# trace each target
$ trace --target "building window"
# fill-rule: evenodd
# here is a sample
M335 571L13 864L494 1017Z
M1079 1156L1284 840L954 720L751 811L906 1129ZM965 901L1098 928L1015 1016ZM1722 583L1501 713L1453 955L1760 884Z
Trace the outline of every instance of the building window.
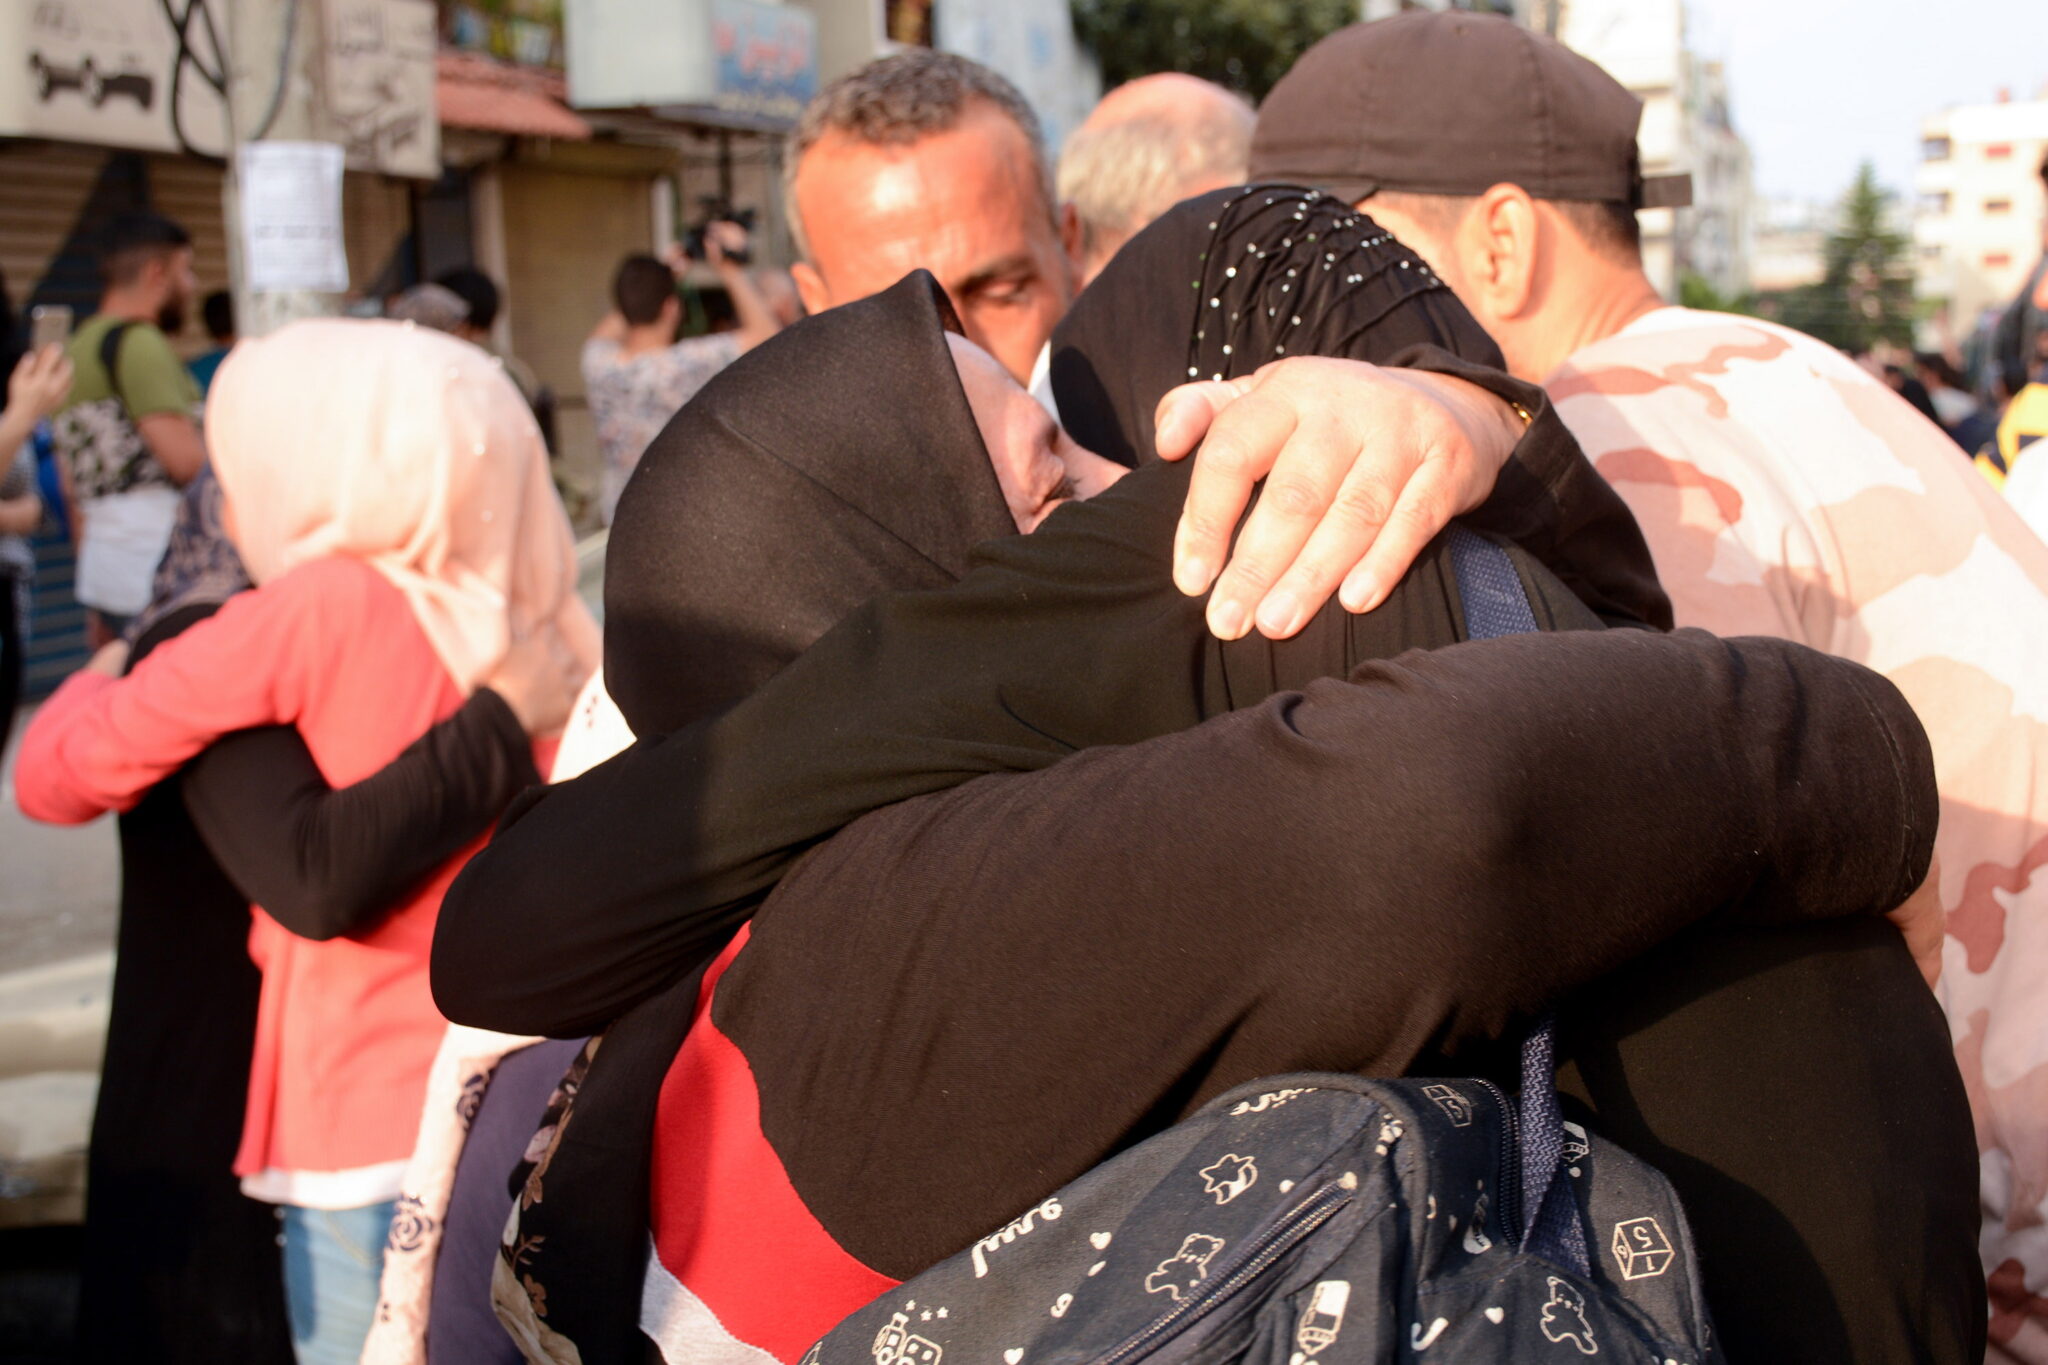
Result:
M2011 200L2006 198L1985 199L1983 209L1985 215L1998 215L2010 213L2012 206Z
M885 30L890 41L905 45L929 47L933 45L933 0L884 0Z
M2008 267L2011 263L2011 253L2000 251L1984 253L1983 262L1986 269L1998 269Z
M1922 160L1931 162L1948 160L1951 154L1951 139L1944 135L1924 137L1922 143Z
M2013 153L2012 143L1997 143L1988 145L1985 149L1985 160L2003 160L2010 159Z
M1918 200L1918 211L1924 216L1939 216L1947 213L1950 205L1950 193L1946 191L1929 191L1920 194Z

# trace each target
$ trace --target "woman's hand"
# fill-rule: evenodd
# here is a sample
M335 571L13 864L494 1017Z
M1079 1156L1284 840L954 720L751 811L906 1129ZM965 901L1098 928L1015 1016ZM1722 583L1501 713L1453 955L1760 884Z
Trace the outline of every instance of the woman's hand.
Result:
M1938 857L1931 861L1927 877L1918 890L1887 916L1904 936L1911 953L1930 989L1936 988L1942 968L1942 956L1945 937L1946 914L1939 893L1940 868Z
M85 667L89 671L99 673L111 678L121 678L125 673L131 648L125 639L117 638L99 648L91 657Z
M551 621L516 638L502 661L484 683L504 699L524 729L531 737L557 733L567 722L584 679L576 659Z
M73 377L73 364L60 346L49 345L24 357L16 366L8 381L7 409L29 417L30 423L51 415L61 407L71 388Z

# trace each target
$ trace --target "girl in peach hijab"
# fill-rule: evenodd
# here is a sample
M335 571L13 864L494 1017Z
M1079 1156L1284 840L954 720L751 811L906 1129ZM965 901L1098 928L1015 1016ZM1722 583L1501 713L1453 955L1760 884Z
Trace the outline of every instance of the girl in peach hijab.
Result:
M328 780L338 788L374 773L465 700L519 639L538 632L573 674L587 674L598 661L598 630L576 596L572 534L549 479L542 439L521 396L488 354L448 336L385 321L304 321L238 347L216 378L207 432L231 538L256 585L116 679L126 659L104 653L51 697L25 736L15 784L22 810L38 819L74 824L125 808L223 734L260 725L294 724ZM367 1333L385 1234L444 1022L428 993L428 951L443 891L473 848L452 859L374 926L325 942L298 937L256 909L249 947L264 979L237 1172L248 1195L281 1206L294 1341L301 1361L354 1360Z

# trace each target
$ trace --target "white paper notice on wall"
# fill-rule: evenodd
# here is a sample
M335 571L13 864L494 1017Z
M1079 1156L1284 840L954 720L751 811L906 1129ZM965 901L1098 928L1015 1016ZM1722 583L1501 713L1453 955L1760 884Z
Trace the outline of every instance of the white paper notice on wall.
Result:
M344 245L341 195L345 152L337 143L264 141L241 145L236 153L247 288L257 292L292 290L341 293L348 289L348 271Z

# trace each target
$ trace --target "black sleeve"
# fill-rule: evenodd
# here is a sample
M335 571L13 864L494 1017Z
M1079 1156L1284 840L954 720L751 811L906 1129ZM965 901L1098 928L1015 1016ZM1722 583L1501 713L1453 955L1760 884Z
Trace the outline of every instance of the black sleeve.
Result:
M225 736L184 769L183 790L188 811L219 862L242 892L294 933L320 941L371 928L414 886L488 829L520 789L539 783L529 740L505 701L489 689L478 689L461 709L439 723L376 774L338 791L329 786L295 728L271 727Z
M1733 837L1712 856L1752 867L1746 896L1759 913L1868 902L1916 883L1932 828L1932 783L1918 724L1877 675L1792 645L1632 632L1571 632L1492 641L1412 656L1343 688L1311 687L1302 701L1268 701L1267 725L1281 725L1264 759L1300 754L1283 737L1329 706L1356 734L1348 761L1373 772L1393 758L1385 735L1425 736L1448 751L1426 771L1458 773L1398 821L1361 809L1360 838L1379 846L1428 835L1443 808L1488 795L1514 800L1518 819L1544 814L1502 875L1525 879L1532 856L1559 885L1579 884L1626 849L1708 837L1685 785L1704 754L1738 756L1756 813L1781 811L1767 845ZM763 766L770 735L737 709L737 748L716 727L642 745L535 802L463 871L445 904L433 960L435 995L451 1019L504 1030L572 1034L614 1017L712 953L798 854L857 814L985 772L1050 767L1067 745L1024 722L992 741L933 743L949 717L931 717L917 735L817 724L805 732L835 780L817 784L818 753L793 753L783 766ZM1263 807L1224 803L1220 817L1192 797L1170 800L1179 820L1226 844L1259 839L1300 812L1294 797ZM1859 790L1882 775L1887 793L1869 825L1858 824ZM1154 830L1108 810L1095 813L1147 846ZM1880 839L1883 866L1845 867L1867 839ZM1431 903L1463 894L1456 887L1410 886ZM1264 790L1235 768L1218 789ZM590 848L630 848L631 856L592 860ZM1313 771L1335 768L1334 752L1309 755ZM1077 846L1042 849L1050 859L1083 857ZM1442 675L1458 683L1421 689L1412 681ZM1645 799L1644 775L1668 777ZM1801 719L1826 707L1831 723ZM1752 673L1776 681L1745 687Z
M1039 773L991 777L867 816L812 853L783 880L720 986L714 1015L761 1080L763 1126L817 1214L855 1255L893 1275L947 1254L995 1209L1020 1207L1229 1086L1305 1068L1398 1075L1422 1052L1505 1035L1576 987L1617 968L1700 919L1779 925L1888 908L1916 887L1929 865L1938 804L1929 746L1907 702L1877 674L1782 641L1618 631L1510 637L1379 662L1181 733L1081 755Z
M1630 510L1608 482L1592 467L1541 386L1516 380L1494 366L1476 363L1432 345L1401 352L1393 364L1464 379L1525 410L1531 421L1486 502L1462 520L1518 545L1539 561L1610 625L1645 625L1668 631L1674 624L1670 601L1659 583L1647 544Z

